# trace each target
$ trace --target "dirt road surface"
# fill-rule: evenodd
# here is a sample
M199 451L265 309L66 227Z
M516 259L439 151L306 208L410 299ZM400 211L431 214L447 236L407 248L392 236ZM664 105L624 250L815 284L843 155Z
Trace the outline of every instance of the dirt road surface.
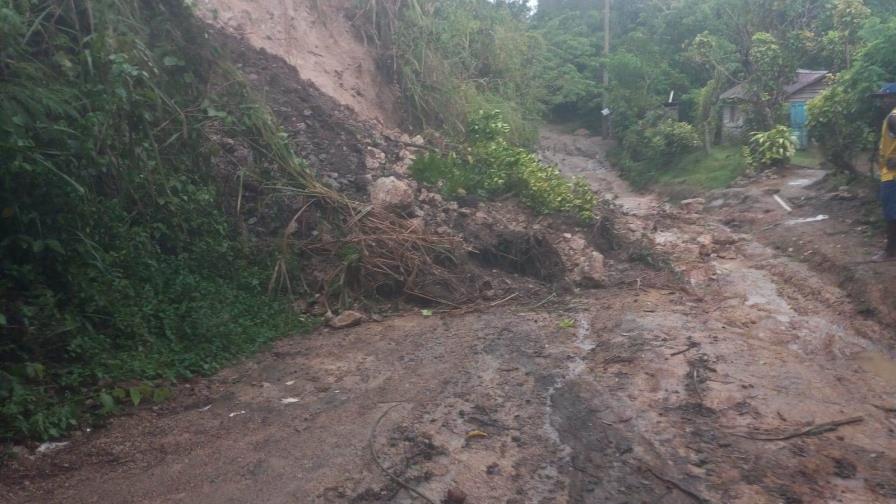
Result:
M386 476L377 463L435 502L480 503L896 503L896 366L889 352L893 331L865 314L835 282L806 263L721 224L751 210L776 223L790 218L771 207L759 209L742 199L726 213L697 208L672 209L653 196L633 194L605 164L600 140L545 130L542 155L559 163L566 172L587 176L598 192L610 194L624 211L619 226L632 235L644 235L680 281L665 284L638 280L555 298L543 304L504 306L477 313L426 317L414 313L341 331L326 330L282 341L267 354L181 389L172 403L116 419L106 428L74 437L68 446L8 468L1 478L0 496L5 502L86 503L235 503L426 502Z

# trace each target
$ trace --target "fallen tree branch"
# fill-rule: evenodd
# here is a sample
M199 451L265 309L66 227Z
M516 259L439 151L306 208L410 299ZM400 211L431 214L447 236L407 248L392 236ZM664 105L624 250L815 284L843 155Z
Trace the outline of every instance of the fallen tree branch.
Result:
M372 427L368 441L368 445L370 453L374 461L380 470L385 474L393 481L413 494L432 504L436 504L436 501L419 491L403 480L386 469L380 460L376 452L374 445L377 430L379 425L385 416L395 408L403 403L399 402L386 409L378 418Z
M804 436L815 436L836 430L842 426L858 423L864 421L864 416L858 416L814 425L804 429L783 435L777 436L754 436L749 434L733 433L734 435L748 439L763 441L782 441Z

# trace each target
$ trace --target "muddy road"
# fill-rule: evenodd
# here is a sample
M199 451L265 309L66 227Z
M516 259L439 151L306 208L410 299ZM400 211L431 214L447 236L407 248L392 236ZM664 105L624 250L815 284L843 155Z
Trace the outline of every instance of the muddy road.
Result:
M183 388L173 403L113 420L107 428L75 437L68 446L4 470L0 497L5 502L128 503L235 503L426 502L403 487L404 483L437 502L495 503L896 503L896 366L888 350L893 331L859 312L846 292L806 265L720 223L725 220L699 208L671 209L653 196L633 194L606 165L600 140L548 130L542 135L543 156L559 163L566 172L583 175L623 209L620 225L628 234L644 236L678 280L660 283L646 278L554 298L540 305L501 306L485 312L427 317L414 313L341 331L323 329L311 335L283 340L265 355ZM389 479L378 464L401 480Z

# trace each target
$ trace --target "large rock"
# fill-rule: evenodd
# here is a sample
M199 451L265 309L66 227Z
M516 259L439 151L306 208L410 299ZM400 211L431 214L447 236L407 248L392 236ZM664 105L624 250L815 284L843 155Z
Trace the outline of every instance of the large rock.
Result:
M358 325L366 319L365 315L355 311L349 310L343 312L329 321L328 324L331 328L340 329L352 327Z
M404 210L410 209L414 203L414 192L410 184L394 177L383 177L375 181L370 188L370 196L372 204L376 207L389 209Z
M603 255L596 251L591 251L590 253L582 256L578 265L574 270L572 279L576 285L595 288L604 286L606 279L606 272Z

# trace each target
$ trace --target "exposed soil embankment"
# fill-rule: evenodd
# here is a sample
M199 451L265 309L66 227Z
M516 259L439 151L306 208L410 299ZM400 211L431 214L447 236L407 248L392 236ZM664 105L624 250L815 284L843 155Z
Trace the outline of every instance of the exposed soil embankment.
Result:
M387 128L399 126L400 116L394 91L377 67L377 55L359 39L347 16L353 3L348 0L199 0L197 4L198 12L205 20L229 33L242 37L255 47L264 49L281 58L297 69L302 78L310 80L323 92L354 111L363 119L377 121Z

